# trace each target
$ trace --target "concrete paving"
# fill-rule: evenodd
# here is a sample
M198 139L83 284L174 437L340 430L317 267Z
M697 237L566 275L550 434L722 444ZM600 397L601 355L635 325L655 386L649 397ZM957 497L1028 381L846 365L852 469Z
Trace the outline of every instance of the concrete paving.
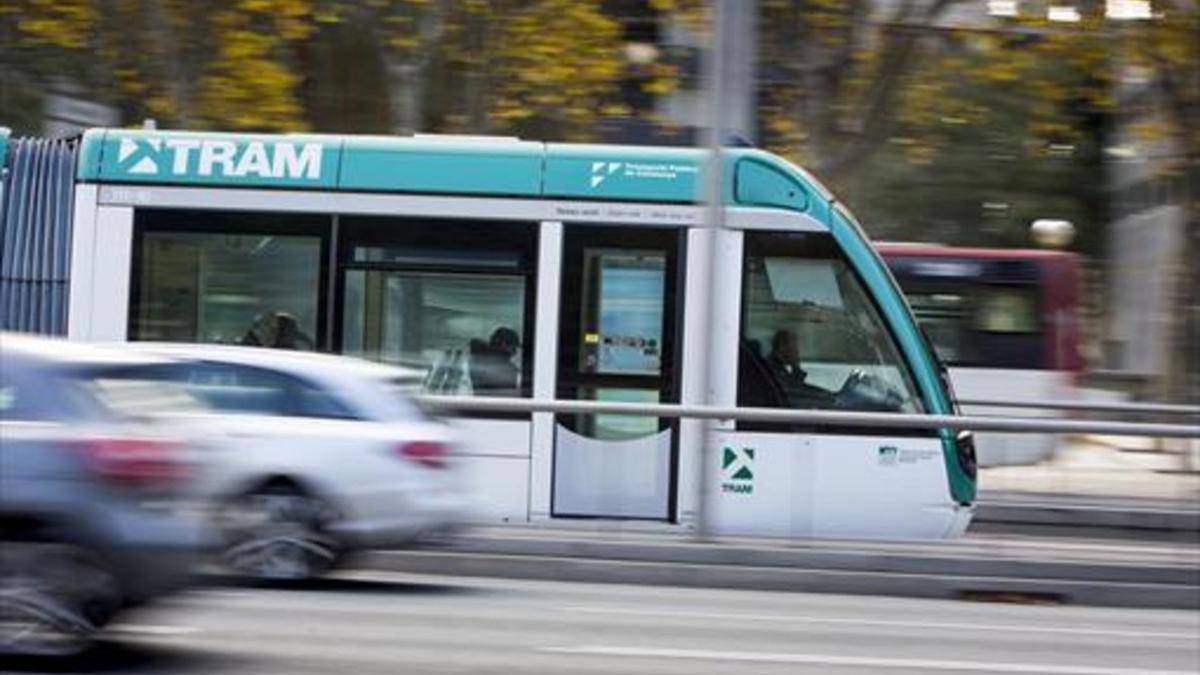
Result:
M264 675L351 674L601 674L696 675L736 673L805 674L1029 673L1063 675L1193 675L1200 670L1200 614L1191 612L1094 608L674 588L373 574L346 576L298 589L222 588L194 593L127 617L116 627L107 643L75 664L84 672L169 675L251 673ZM33 672L67 669L62 665L28 660L8 667Z

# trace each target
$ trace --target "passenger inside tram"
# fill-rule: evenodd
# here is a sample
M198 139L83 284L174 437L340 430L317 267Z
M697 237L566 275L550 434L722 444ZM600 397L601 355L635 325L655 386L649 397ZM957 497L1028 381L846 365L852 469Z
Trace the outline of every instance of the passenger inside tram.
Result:
M258 316L253 324L241 338L240 344L250 346L259 346L273 348L311 351L316 348L314 340L303 332L294 316L286 312L279 311L264 315Z
M492 395L518 395L520 370L513 360L518 353L520 344L519 336L512 328L501 326L494 330L487 342L477 339L470 340L469 372L473 392Z

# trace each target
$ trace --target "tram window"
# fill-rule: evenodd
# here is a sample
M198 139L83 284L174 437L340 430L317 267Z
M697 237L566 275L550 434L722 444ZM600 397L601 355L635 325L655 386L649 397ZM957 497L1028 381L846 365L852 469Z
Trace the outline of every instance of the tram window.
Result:
M314 350L319 332L318 308L322 242L320 237L254 233L250 227L238 232L144 231L138 244L138 274L130 334L134 339L245 344Z
M744 273L743 338L739 379L739 404L752 406L919 412L923 407L891 336L865 290L827 234L748 233Z
M342 289L341 352L407 367L422 375L410 384L409 391L448 395L531 396L534 268L537 248L537 228L529 223L450 221L349 216L342 218L344 275Z
M432 393L516 396L528 388L528 374L524 369L525 277L514 275L440 273L402 270L351 270L347 272L343 352L417 369L427 373L422 390Z

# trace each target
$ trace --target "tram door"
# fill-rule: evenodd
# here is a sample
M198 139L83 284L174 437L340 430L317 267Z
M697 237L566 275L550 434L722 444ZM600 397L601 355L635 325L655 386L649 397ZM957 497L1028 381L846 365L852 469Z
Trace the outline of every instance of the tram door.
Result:
M679 388L676 319L682 315L678 278L681 238L679 230L615 227L568 227L565 231L557 397L565 399L646 403L676 402ZM560 415L556 418L552 511L555 516L605 517L668 520L673 518L678 420L626 415Z

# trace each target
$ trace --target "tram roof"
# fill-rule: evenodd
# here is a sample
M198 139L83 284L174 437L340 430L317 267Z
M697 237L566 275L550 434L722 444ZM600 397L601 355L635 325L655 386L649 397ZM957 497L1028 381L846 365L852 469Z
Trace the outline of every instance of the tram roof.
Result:
M434 136L397 137L302 134L273 135L146 130L92 129L83 135L77 176L80 181L104 183L306 189L358 192L396 192L683 203L701 202L706 185L702 177L707 151L695 148L551 143L494 137ZM751 148L722 149L723 201L729 204L780 208L795 211L823 208L832 197L823 185L804 170L771 153Z

